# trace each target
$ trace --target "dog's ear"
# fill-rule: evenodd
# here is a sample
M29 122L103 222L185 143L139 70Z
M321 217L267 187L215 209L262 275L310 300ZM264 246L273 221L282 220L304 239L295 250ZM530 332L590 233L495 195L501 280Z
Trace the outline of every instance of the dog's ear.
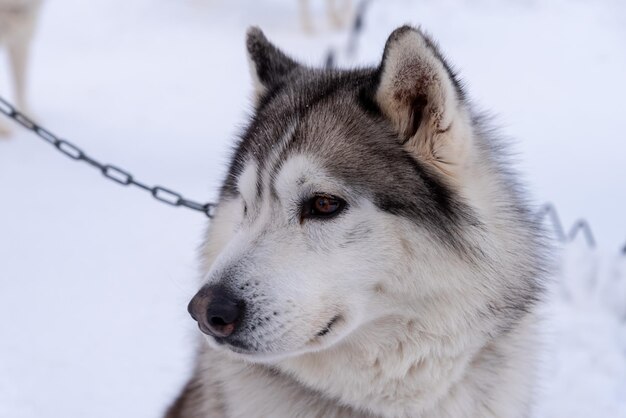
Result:
M247 32L246 44L250 66L251 75L254 83L255 97L257 101L266 92L281 81L286 76L300 66L294 61L272 44L258 27L250 27Z
M432 164L438 169L447 174L453 174L455 165L462 164L462 159L467 150L469 137L467 129L468 126L461 89L448 66L432 41L418 29L406 25L393 31L386 43L379 71L380 78L375 93L375 99L382 111L391 121L403 146L420 160Z

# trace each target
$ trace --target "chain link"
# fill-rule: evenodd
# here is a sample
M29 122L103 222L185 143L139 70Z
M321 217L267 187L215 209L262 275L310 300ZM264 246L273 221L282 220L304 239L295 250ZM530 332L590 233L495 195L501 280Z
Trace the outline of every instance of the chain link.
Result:
M154 199L168 205L185 207L194 210L202 212L209 218L213 218L215 203L200 203L184 198L181 194L161 186L149 186L136 180L132 174L123 169L110 164L104 164L94 159L88 155L80 148L74 144L64 139L59 138L51 132L40 126L18 110L4 98L0 97L0 112L12 119L27 129L33 132L40 138L52 145L60 152L70 158L76 161L82 161L99 170L104 177L116 183L124 186L128 186L132 185L149 192Z

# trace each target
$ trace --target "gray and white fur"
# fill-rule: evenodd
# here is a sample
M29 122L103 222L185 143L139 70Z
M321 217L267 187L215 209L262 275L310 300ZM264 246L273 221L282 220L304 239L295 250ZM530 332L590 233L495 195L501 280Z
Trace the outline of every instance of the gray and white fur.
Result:
M302 66L271 44L257 27L249 30L246 41L254 84L255 111L238 143L201 254L201 288L188 307L205 336L199 348L192 377L166 415L170 418L211 417L528 417L532 406L537 352L537 303L541 299L546 247L506 160L502 143L470 104L461 84L432 39L419 30L405 25L389 35L379 67L353 70L324 70Z

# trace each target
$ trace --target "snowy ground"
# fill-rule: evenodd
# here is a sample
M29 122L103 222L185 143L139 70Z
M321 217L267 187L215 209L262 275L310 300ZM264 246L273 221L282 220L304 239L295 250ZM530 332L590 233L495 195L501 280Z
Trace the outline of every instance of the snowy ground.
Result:
M434 34L463 75L477 104L496 111L505 135L516 137L520 165L537 202L554 201L568 226L580 215L589 219L600 247L592 251L579 241L563 248L561 265L547 309L538 417L626 417L626 256L617 254L626 239L626 133L622 102L626 94L626 7L622 1L520 0L503 4L493 1L377 1L370 8L357 56L343 62L374 63L390 30L407 21L422 25ZM194 291L195 269L194 253L207 222L201 215L153 203L149 196L101 180L93 170L65 159L27 133L20 131L0 144L0 417L157 417L187 377L195 329L184 308ZM31 95L36 115L52 130L77 142L93 155L130 170L143 180L177 189L193 199L214 199L233 140L248 109L249 79L243 45L244 28L253 23L261 25L272 40L308 63L321 64L327 45L343 46L346 33L333 33L321 23L316 36L301 33L296 1L140 0L65 0L46 3L34 52ZM0 96L9 89L5 66L0 66Z

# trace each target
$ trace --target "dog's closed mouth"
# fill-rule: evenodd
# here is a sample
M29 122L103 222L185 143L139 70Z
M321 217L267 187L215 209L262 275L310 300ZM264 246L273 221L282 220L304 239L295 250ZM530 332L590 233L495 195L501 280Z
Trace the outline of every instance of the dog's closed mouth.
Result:
M332 327L341 319L341 315L336 315L336 316L332 318L330 322L319 332L316 335L316 337L321 337L329 333L330 332Z

